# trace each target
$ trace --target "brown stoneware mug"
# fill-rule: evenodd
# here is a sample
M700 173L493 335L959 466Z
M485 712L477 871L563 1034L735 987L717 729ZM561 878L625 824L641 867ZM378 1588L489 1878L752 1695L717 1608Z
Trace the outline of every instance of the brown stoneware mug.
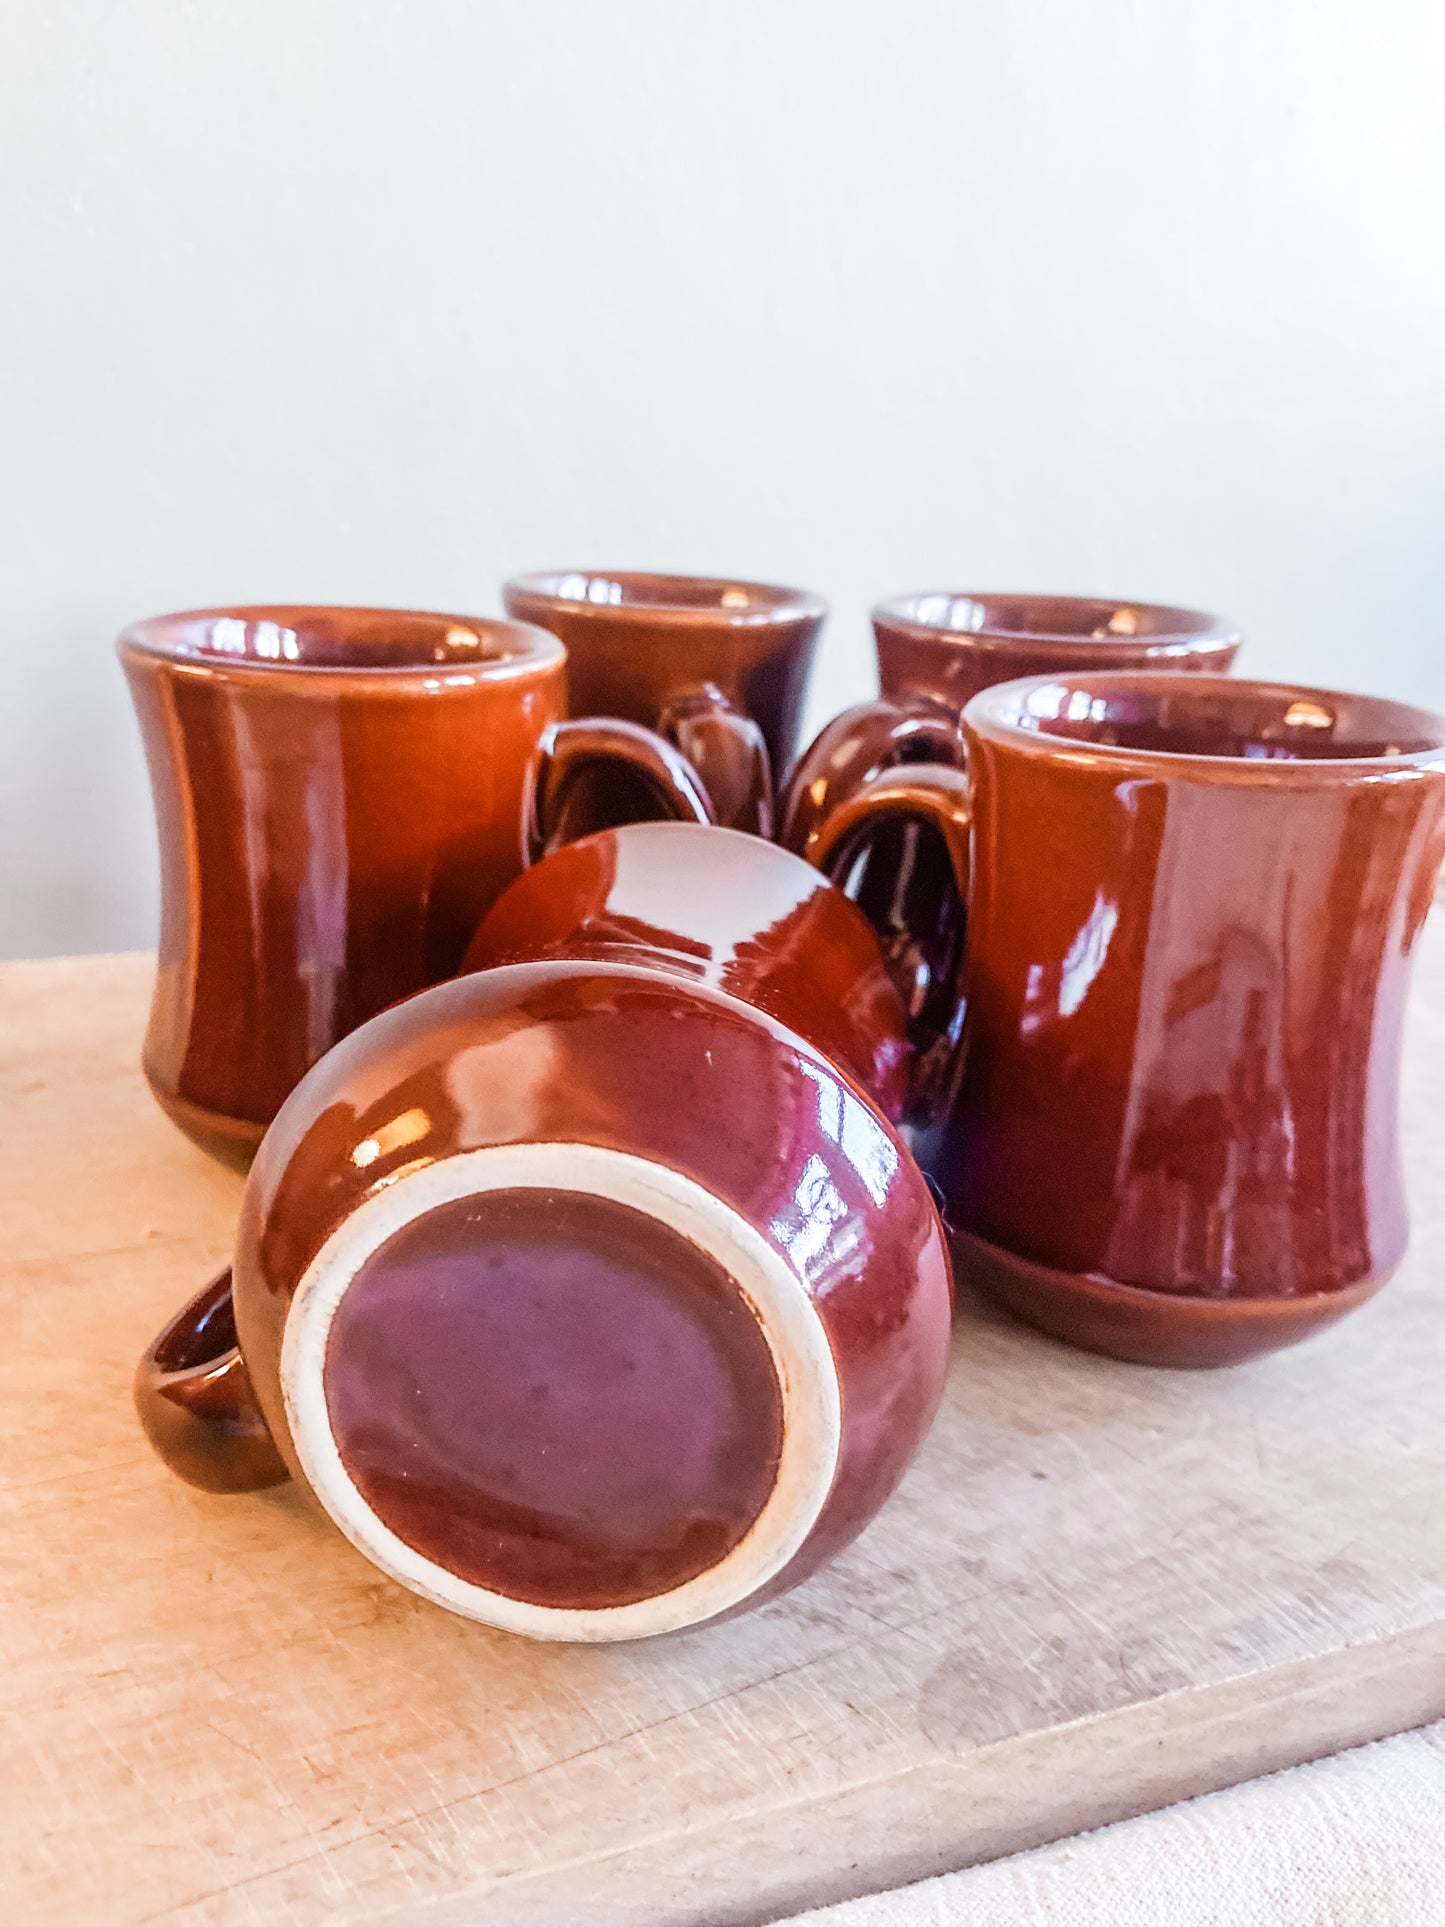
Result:
M621 717L657 730L683 750L702 776L720 824L769 836L774 826L773 785L793 760L807 676L827 605L815 595L756 583L642 573L557 571L513 577L502 589L508 615L546 628L567 647L569 696L573 713ZM593 815L585 827L604 827L603 817L626 821L626 812L595 793L586 800ZM615 773L604 778L608 794L620 788Z
M625 769L649 812L711 818L697 778L677 749L633 725L606 721L564 723L563 651L553 636L522 624L432 613L316 607L239 607L157 617L127 629L118 646L142 731L155 802L161 855L162 908L157 981L144 1052L145 1072L158 1100L183 1130L216 1154L243 1165L300 1075L339 1038L395 1000L452 975L481 916L523 866L523 842L544 848L575 790L594 768Z
M136 1403L152 1441L176 1472L212 1490L245 1490L296 1475L365 1556L399 1582L462 1615L533 1637L597 1641L672 1631L742 1609L794 1585L853 1537L891 1492L931 1422L944 1384L952 1298L946 1245L926 1182L884 1116L900 1105L909 1062L902 1011L865 918L806 863L757 838L717 829L650 823L601 833L551 856L511 885L483 924L466 958L474 973L413 997L350 1035L304 1078L266 1134L244 1196L234 1265L182 1312L140 1363Z
M1034 675L1144 669L1226 673L1242 644L1236 625L1209 614L1168 606L1057 595L932 591L899 596L880 603L872 612L881 699L850 709L831 721L809 747L792 775L780 815L780 839L789 848L802 849L813 829L852 790L885 767L921 760L958 764L963 758L957 723L969 699L989 686Z
M1391 701L1214 677L1136 673L1027 680L984 691L963 712L968 774L930 764L882 772L814 830L808 854L830 874L846 874L881 823L904 824L921 839L915 881L922 950L939 927L952 933L952 973L930 981L942 1030L962 1044L933 1069L939 1126L917 1146L942 1187L960 1275L1049 1332L1121 1358L1172 1365L1221 1365L1282 1346L1340 1318L1384 1284L1402 1258L1408 1231L1397 1152L1396 1089L1408 965L1445 847L1445 719Z

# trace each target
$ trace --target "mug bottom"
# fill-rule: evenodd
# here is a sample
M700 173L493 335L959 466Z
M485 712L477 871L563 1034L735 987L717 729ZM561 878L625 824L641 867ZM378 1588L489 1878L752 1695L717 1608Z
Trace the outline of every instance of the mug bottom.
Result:
M746 1220L687 1177L629 1154L587 1144L540 1142L466 1151L399 1177L334 1231L304 1275L287 1315L280 1374L291 1437L306 1477L327 1511L364 1554L404 1585L463 1615L534 1637L586 1640L633 1638L698 1623L741 1605L791 1563L816 1522L836 1472L842 1418L835 1368L822 1325L802 1282Z
M1243 1362L1291 1345L1337 1322L1381 1289L1391 1272L1336 1290L1286 1298L1205 1298L1124 1285L1099 1275L1067 1272L1022 1258L969 1232L955 1229L949 1232L958 1276L1023 1321L1084 1350L1132 1363L1190 1369L1214 1368Z
M265 1124L230 1117L205 1109L165 1089L147 1071L147 1083L155 1100L170 1119L190 1140L209 1155L244 1175L248 1171L267 1128Z

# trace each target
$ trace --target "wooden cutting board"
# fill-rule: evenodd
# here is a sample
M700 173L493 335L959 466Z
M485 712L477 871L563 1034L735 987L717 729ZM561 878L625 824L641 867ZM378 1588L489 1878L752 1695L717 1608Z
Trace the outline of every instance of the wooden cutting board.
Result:
M132 955L0 967L0 1889L11 1921L296 1923L385 1920L425 1927L735 1927L1012 1851L1445 1715L1445 1138L1445 919L1435 919L1422 945L1404 1082L1413 1254L1391 1289L1350 1321L1287 1355L1218 1374L1176 1375L1079 1355L964 1301L947 1404L924 1454L880 1519L828 1573L750 1618L642 1646L577 1650L534 1645L454 1619L382 1580L293 1489L227 1500L188 1490L153 1460L131 1414L133 1360L170 1311L225 1258L241 1185L183 1141L150 1102L136 1064L152 965Z

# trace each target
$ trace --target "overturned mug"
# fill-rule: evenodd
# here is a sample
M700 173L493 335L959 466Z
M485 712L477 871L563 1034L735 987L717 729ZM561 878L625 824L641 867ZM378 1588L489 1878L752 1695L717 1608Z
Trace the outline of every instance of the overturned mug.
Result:
M701 775L721 825L770 836L774 825L774 779L781 780L795 753L805 685L827 604L807 592L751 582L636 572L557 571L513 577L503 588L508 615L549 630L566 644L571 713L620 717L657 730L684 752ZM594 814L621 793L614 820L626 821L626 777L615 771L603 774L587 802Z
M920 953L941 966L925 983L935 1021L959 1046L934 1071L940 1121L917 1145L943 1189L959 1274L1050 1333L1129 1360L1172 1365L1220 1365L1280 1347L1336 1320L1385 1284L1405 1251L1407 1225L1397 1148L1397 1080L1408 965L1445 847L1445 719L1392 701L1215 677L1139 674L1063 676L987 689L963 711L968 773L924 764L879 773L813 828L807 853L830 874L847 876L879 833L905 824L921 841L915 876Z
M244 1167L277 1108L302 1075L333 1043L390 1003L453 974L477 922L522 867L524 835L543 845L590 771L626 769L640 813L712 819L697 776L675 747L628 722L564 722L563 650L554 637L523 624L425 612L289 606L217 609L153 618L130 627L117 644L145 742L160 841L162 898L157 979L143 1055L151 1090L174 1121L206 1149ZM528 799L546 801L540 825Z
M865 919L815 871L771 844L727 831L658 823L599 834L548 858L510 887L477 934L467 975L388 1010L339 1045L299 1085L265 1138L245 1191L233 1269L184 1310L141 1361L136 1400L151 1441L180 1475L213 1490L243 1490L297 1475L361 1552L402 1584L465 1616L532 1637L610 1641L679 1629L755 1604L804 1578L863 1528L898 1481L931 1422L944 1384L952 1298L946 1246L926 1183L883 1115L901 1104L909 1057L902 1012Z

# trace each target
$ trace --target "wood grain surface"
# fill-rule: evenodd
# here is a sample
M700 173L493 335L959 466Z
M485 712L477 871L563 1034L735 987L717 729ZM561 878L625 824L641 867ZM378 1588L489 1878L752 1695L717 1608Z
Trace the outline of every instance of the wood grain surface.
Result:
M151 1103L135 1066L152 965L138 956L0 967L0 1894L13 1921L283 1923L383 1920L426 1927L736 1927L1014 1850L1445 1714L1445 1157L1438 1092L1445 1069L1445 919L1435 917L1423 943L1406 1058L1406 1149L1416 1233L1406 1269L1372 1306L1293 1352L1220 1374L1176 1375L1079 1355L964 1302L947 1405L921 1459L875 1525L835 1566L790 1597L732 1624L630 1648L568 1649L534 1645L454 1619L382 1580L292 1488L246 1498L212 1498L179 1485L151 1456L131 1413L134 1358L174 1306L224 1259L241 1186L177 1135Z

